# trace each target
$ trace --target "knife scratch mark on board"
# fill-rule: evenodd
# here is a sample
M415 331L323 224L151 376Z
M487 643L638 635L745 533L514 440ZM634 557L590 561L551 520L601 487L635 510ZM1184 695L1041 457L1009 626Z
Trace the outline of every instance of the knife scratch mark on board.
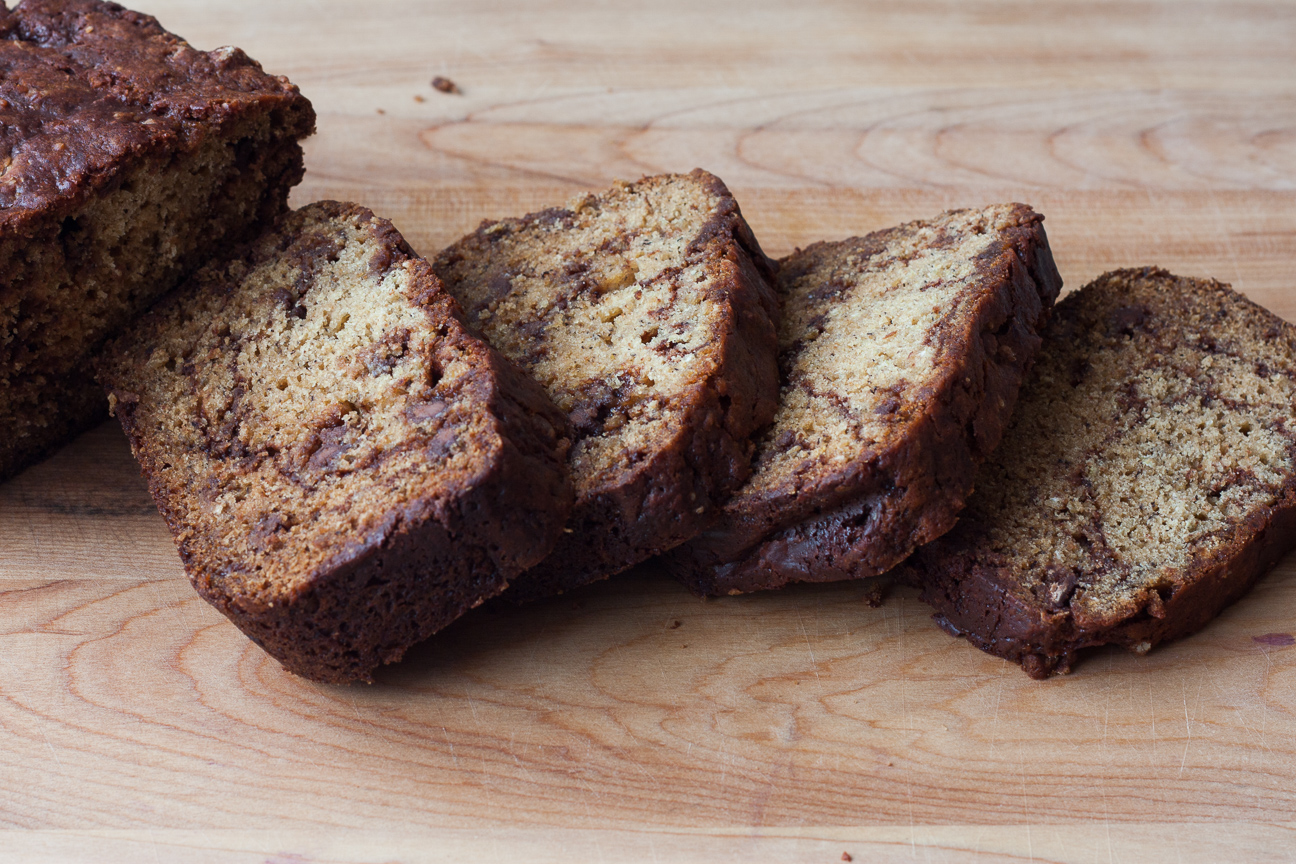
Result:
M818 683L822 683L816 659L813 648L809 639L807 630L800 610L798 608L797 615L798 623L800 627L807 649L815 676Z

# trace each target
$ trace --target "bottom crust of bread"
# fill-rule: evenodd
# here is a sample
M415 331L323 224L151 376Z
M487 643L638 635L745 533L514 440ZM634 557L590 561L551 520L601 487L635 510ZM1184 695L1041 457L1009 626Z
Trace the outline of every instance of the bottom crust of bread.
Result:
M535 538L554 529L539 523L532 531L505 532L498 511L500 502L508 500L512 518L555 507L551 478L538 478L529 491L514 488L514 481L535 471L519 457L504 461L478 486L448 502L429 502L425 512L390 513L387 522L302 585L301 590L268 604L242 593L229 592L229 583L181 552L197 593L228 617L246 635L291 672L320 683L370 682L377 667L399 661L409 647L427 638L507 587L507 576L547 551ZM526 556L512 566L501 566L500 553Z
M467 329L458 306L390 223L358 205L320 201L290 215L240 256L210 265L162 302L101 354L98 371L196 590L288 670L326 684L370 679L375 669L506 587L508 580L543 560L561 534L573 497L566 464L567 420L535 382Z
M752 434L770 421L777 407L776 315L771 265L721 180L699 169L691 174L650 177L521 218L486 224L440 254L435 265L448 290L462 301L470 320L500 349L542 381L573 421L572 473L577 492L571 519L554 552L543 563L512 580L504 599L519 604L562 593L620 572L695 537L751 473Z
M939 384L912 385L921 392L921 414L898 439L879 445L834 489L803 490L797 498L814 501L814 512L770 529L758 507L756 520L736 511L666 557L669 568L695 595L718 596L779 588L791 582L823 582L874 577L889 571L919 547L950 531L972 490L976 468L998 444L1041 340L1038 334L1062 285L1038 216L1020 204L1011 210L1020 223L1003 230L1003 237L978 264L980 283L988 287L957 325L965 346L952 373L942 374ZM882 234L903 234L909 225Z
M1060 303L1003 445L978 475L978 488L956 529L917 553L906 569L941 626L989 653L1017 662L1034 679L1070 671L1081 650L1110 643L1144 654L1159 643L1198 631L1277 563L1296 541L1296 329L1217 282L1177 277L1153 267L1106 274Z
M1159 643L1194 634L1241 597L1291 549L1296 532L1296 484L1291 485L1280 503L1248 521L1242 540L1183 576L1183 588L1152 604L1133 618L1082 627L1068 614L1023 601L1010 587L1015 581L1008 569L980 566L969 568L935 562L924 569L920 598L935 609L934 620L951 635L963 637L983 651L1017 663L1035 680L1070 672L1079 650L1112 643L1142 654Z

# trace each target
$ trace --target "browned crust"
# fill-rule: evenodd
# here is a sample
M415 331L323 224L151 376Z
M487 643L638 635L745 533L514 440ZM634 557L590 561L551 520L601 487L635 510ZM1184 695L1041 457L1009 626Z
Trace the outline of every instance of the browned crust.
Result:
M246 126L268 116L275 132L272 144L246 157L256 161L269 178L255 214L241 234L219 238L223 245L248 240L286 209L288 192L304 175L302 152L296 141L312 133L316 117L311 105L287 79L268 75L238 48L199 52L147 16L99 0L26 0L15 10L0 10L0 245L57 247L61 225L94 198L118 188L127 174L140 168L162 172L215 136L238 140ZM39 398L60 408L37 435L19 436L17 430L0 428L0 481L40 459L106 415L106 404L92 376L85 373L92 352L128 318L110 321L85 347L84 356L69 375L33 365L18 334L0 332L0 380L43 380ZM22 283L0 274L0 307L24 303L28 293ZM174 282L143 290L130 315L137 314ZM185 272L201 264L213 249L204 247L182 265Z
M972 489L976 466L997 446L1040 341L1039 335L1061 285L1039 214L1017 204L1020 223L984 258L982 282L1001 286L963 322L960 331L943 336L958 347L949 354L959 357L919 400L932 406L905 438L868 459L822 479L809 491L779 490L724 510L719 520L700 537L666 557L669 568L694 593L713 596L776 588L793 581L821 582L875 576L892 568L919 546L950 530Z
M0 13L0 138L9 160L0 179L0 233L36 238L47 223L60 220L113 183L124 166L196 150L210 134L227 135L250 117L273 113L276 126L295 139L310 134L316 117L310 104L287 79L265 74L259 64L235 47L201 52L160 26L154 18L99 0L26 0L17 9Z
M1286 485L1276 505L1252 514L1225 549L1194 565L1181 576L1181 587L1168 595L1150 588L1137 600L1138 614L1097 627L1079 627L1067 610L1050 610L1015 593L1011 571L976 560L974 545L959 537L930 557L924 553L919 580L921 598L935 609L934 619L949 633L964 637L981 650L1017 663L1034 679L1070 672L1080 650L1109 643L1144 652L1161 642L1187 636L1199 630L1240 597L1296 545L1296 477Z
M0 436L9 435L8 440L0 443L0 483L52 454L74 438L107 418L107 404L102 391L91 376L82 373L71 377L61 377L46 381L42 388L42 398L57 403L59 407L58 415L43 429L40 437L28 436L19 440L10 429L0 428Z
M1034 679L1069 673L1081 650L1110 643L1143 653L1160 643L1195 633L1246 592L1291 549L1296 548L1296 479L1293 475L1281 487L1272 506L1259 508L1233 527L1229 540L1213 553L1193 562L1174 577L1172 588L1146 587L1117 613L1094 618L1079 625L1066 605L1047 605L1025 592L1012 564L983 544L983 530L972 519L918 552L904 575L921 590L920 598L936 609L933 618L952 635L961 636L983 651L1016 662ZM1121 284L1123 280L1165 280L1172 285L1178 278L1158 268L1139 268L1106 273L1082 290ZM1210 287L1257 311L1276 328L1264 338L1275 338L1290 326L1222 284L1211 282ZM1060 305L1058 324L1067 319ZM1064 305L1081 300L1079 292Z
M710 294L725 314L714 349L714 370L678 397L685 420L671 439L662 442L654 453L593 495L577 500L565 535L547 560L514 580L504 597L517 603L557 594L617 573L688 540L702 530L713 513L751 474L752 434L772 419L777 406L777 302L772 285L772 266L743 217L737 203L720 179L698 168L691 175L724 202L691 244L709 260ZM525 216L521 223L546 219L544 212ZM483 237L490 226L484 224L477 234Z
M426 310L429 326L444 333L437 351L453 352L480 370L464 385L494 419L491 440L479 443L493 458L469 488L446 488L419 500L392 502L379 527L312 571L296 591L271 600L239 592L238 565L189 527L177 491L169 488L160 466L168 456L156 447L140 417L140 396L117 387L112 345L97 365L107 390L116 397L118 414L155 500L174 537L195 590L290 671L325 684L369 680L378 665L398 661L407 649L506 587L508 579L543 559L558 539L571 505L572 491L565 465L567 420L531 379L466 329L457 303L444 292L428 264L415 256L391 223L356 205L322 202L313 206L335 217L353 215L370 224L375 239L388 247L387 269L413 258L418 266L409 299ZM181 286L164 304L183 297L188 286Z
M299 591L271 607L227 591L223 572L212 570L203 550L181 544L180 553L196 591L293 673L324 683L369 682L378 666L399 661L410 646L427 638L508 586L508 580L543 559L559 538L571 506L572 491L551 429L562 429L565 419L529 379L519 376L498 353L480 351L483 372L478 382L491 413L498 418L499 453L473 487L445 490L442 495L392 508L383 527L311 574ZM477 341L454 326L450 341ZM174 536L178 534L174 515L162 509Z

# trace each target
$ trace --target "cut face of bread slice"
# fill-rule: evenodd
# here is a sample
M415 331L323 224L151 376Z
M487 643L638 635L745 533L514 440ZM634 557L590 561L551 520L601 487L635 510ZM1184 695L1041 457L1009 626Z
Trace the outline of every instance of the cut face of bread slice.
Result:
M936 608L939 622L987 652L1018 662L1034 678L1069 670L1080 648L1113 642L1139 652L1202 627L1296 543L1296 329L1217 282L1179 278L1157 269L1110 272L1060 303L1004 444L980 472L977 490L956 530L914 556L924 599Z
M540 561L558 539L572 500L566 472L566 420L528 377L466 330L457 305L389 223L356 205L321 202L290 215L241 259L205 268L105 349L97 368L197 590L289 670L319 681L340 683L363 678L504 587L508 578Z
M728 191L718 179L700 170L691 174L651 177L574 200L566 207L484 225L437 256L436 271L491 343L534 375L571 419L574 437L570 463L578 497L567 534L550 560L515 581L507 596L520 601L560 592L626 568L693 537L750 471L750 435L773 416L777 390L775 304L767 262Z
M889 570L917 547L950 529L971 490L974 468L996 446L1039 342L1038 332L1061 285L1038 214L1021 204L960 211L841 242L817 244L780 261L778 284L783 307L780 339L782 386L777 417L759 438L754 474L705 533L668 556L668 566L694 593L716 595L775 588L792 581L828 581L873 576Z
M285 210L289 189L303 177L303 159L298 140L312 132L315 116L310 104L288 80L269 75L237 48L198 51L148 17L98 0L27 0L10 12L0 3L0 251L0 480L36 460L104 416L107 403L89 371L90 359L106 339L213 255L253 238Z

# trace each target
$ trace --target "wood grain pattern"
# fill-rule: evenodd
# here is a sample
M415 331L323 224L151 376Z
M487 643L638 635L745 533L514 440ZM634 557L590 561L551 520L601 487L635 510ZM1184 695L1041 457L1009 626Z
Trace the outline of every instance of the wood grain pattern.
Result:
M1296 851L1296 555L1201 634L1143 657L1099 651L1068 677L1040 683L940 632L910 590L873 609L857 585L810 586L759 596L699 602L653 568L522 610L491 606L475 611L365 688L318 687L290 677L192 593L120 433L109 423L0 489L0 861L583 861L865 861L1293 861ZM297 204L327 196L361 201L390 218L428 254L488 217L522 214L619 177L704 166L727 180L769 253L996 200L1025 200L1044 212L1060 270L1072 289L1109 268L1148 263L1223 279L1291 321L1296 314L1296 4L1277 2L860 2L576 3L569 0L381 3L142 0L137 4L202 48L234 43L301 85L321 114ZM453 77L463 94L440 94L428 85L433 74Z
M244 864L297 864L303 861L358 864L389 864L393 861L445 862L519 860L532 864L568 864L572 861L636 864L643 861L768 862L841 862L843 852L854 860L889 864L919 860L933 864L968 862L1156 861L1161 860L1288 862L1296 825L1154 823L1132 828L1124 826L1004 826L769 829L695 831L646 827L619 831L578 829L546 830L517 828L413 830L396 837L377 831L334 832L286 831L191 832L170 830L33 831L5 836L15 860L53 859L68 864L134 864L142 859Z

